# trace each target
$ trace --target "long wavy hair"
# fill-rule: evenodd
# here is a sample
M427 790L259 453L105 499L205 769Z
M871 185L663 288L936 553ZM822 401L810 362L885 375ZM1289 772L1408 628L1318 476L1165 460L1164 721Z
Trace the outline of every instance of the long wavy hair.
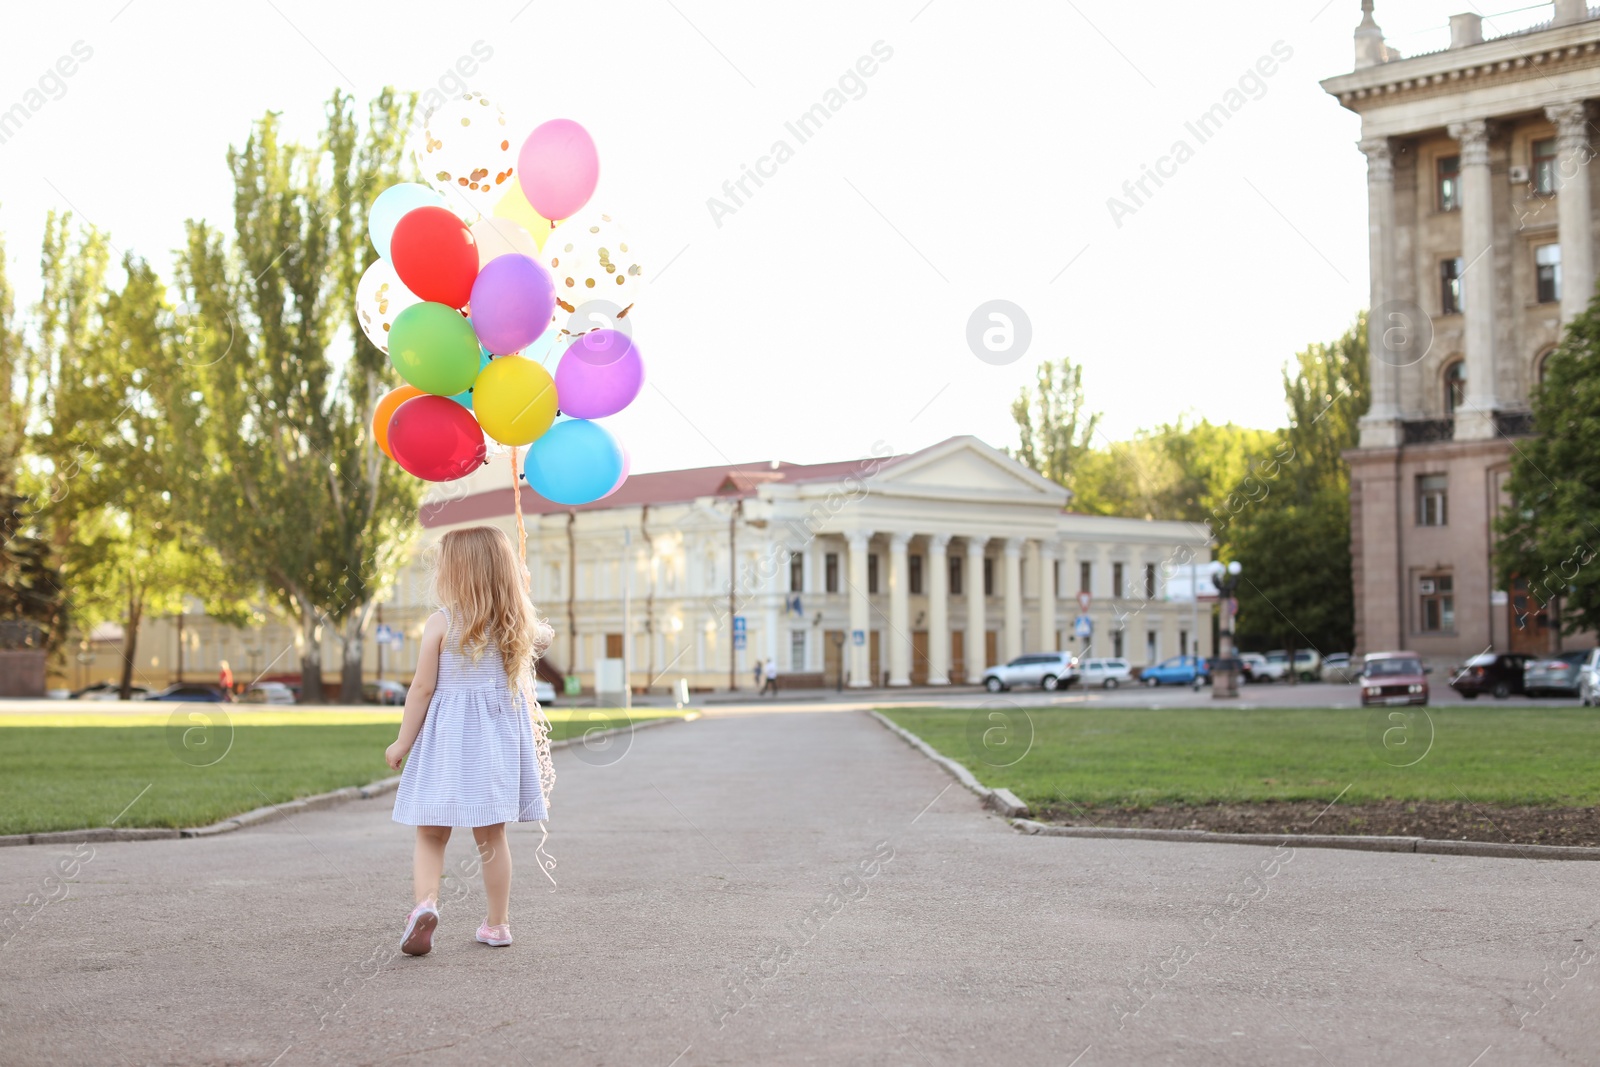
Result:
M459 651L477 661L492 644L499 649L512 687L529 681L535 659L546 652L554 635L549 623L539 619L527 592L526 571L506 535L496 527L478 526L448 532L440 539L433 561L433 597L460 623Z

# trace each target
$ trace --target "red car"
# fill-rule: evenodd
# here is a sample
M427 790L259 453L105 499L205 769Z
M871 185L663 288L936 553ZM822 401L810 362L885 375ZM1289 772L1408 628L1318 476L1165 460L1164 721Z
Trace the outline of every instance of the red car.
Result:
M1427 705L1429 701L1429 687L1425 676L1427 672L1417 652L1372 652L1365 656L1362 672L1358 680L1362 706L1387 705Z

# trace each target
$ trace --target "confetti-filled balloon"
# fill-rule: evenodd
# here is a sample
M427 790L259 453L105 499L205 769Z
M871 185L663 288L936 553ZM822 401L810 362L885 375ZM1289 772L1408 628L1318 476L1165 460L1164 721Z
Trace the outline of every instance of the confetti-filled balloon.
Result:
M368 339L382 352L389 352L389 333L399 313L423 301L401 282L392 265L386 258L372 263L364 273L357 286L356 301L358 320Z
M556 298L568 313L591 299L606 300L625 309L633 304L643 280L643 268L625 230L606 214L586 213L561 223L552 233L542 249L542 258L555 283Z
M516 136L500 107L477 91L462 94L427 112L411 142L411 152L426 181L445 196L452 210L470 217L492 213L512 179L520 144L513 143Z

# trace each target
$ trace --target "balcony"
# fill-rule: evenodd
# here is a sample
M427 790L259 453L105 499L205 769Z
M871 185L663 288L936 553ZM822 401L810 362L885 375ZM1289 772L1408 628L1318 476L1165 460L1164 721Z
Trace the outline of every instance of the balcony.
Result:
M1454 421L1452 417L1430 419L1408 420L1402 422L1402 440L1404 445L1411 445L1447 442L1453 440Z
M1496 430L1501 436L1512 437L1530 436L1535 432L1534 418L1531 412L1497 412L1495 416Z

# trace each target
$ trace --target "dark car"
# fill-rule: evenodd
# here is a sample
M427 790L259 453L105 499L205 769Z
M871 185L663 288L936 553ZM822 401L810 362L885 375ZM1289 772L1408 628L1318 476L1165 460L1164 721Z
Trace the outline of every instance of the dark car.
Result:
M1527 694L1533 696L1552 694L1571 696L1579 695L1580 674L1583 665L1591 650L1585 649L1557 653L1528 664L1524 671L1523 679L1524 689Z
M1486 691L1498 699L1504 699L1515 693L1524 693L1524 670L1533 657L1523 653L1484 653L1470 658L1450 681L1450 686L1467 699L1474 699Z
M232 696L220 687L215 685L195 683L177 683L157 692L149 694L145 699L149 701L190 702L227 702L232 700Z
M1357 683L1360 689L1362 706L1391 705L1426 705L1429 701L1429 689L1426 677L1427 670L1415 652L1379 652L1369 654L1365 657Z

